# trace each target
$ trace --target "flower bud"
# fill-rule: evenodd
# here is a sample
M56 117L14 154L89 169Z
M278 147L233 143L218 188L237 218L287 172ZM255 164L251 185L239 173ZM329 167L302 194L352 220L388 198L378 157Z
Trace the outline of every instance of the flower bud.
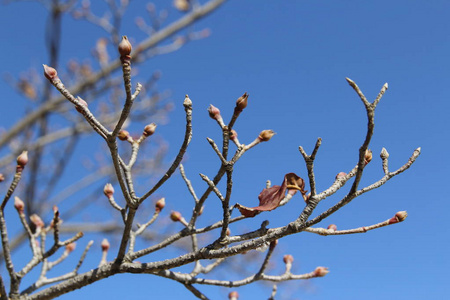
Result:
M340 172L336 175L335 179L342 178L346 176L348 174L344 172Z
M24 208L25 204L24 203L19 197L15 196L14 206L17 211L21 214L24 212Z
M208 111L210 118L214 119L214 120L218 121L222 118L220 114L220 110L216 107L211 104L209 105Z
M204 206L202 206L199 211L198 214L198 216L202 215L204 210Z
M57 73L56 69L55 69L44 64L43 63L44 71L44 75L49 81L53 83L56 79L59 79L57 75Z
M389 158L389 154L385 148L383 147L381 151L380 156L382 159L386 159Z
M177 222L181 220L182 218L182 216L180 212L176 211L172 211L170 215L171 220L175 222Z
M313 272L315 277L322 277L329 273L328 268L324 267L317 267Z
M235 110L239 112L241 112L247 107L248 101L248 97L249 97L248 93L244 93L242 96L237 99L236 104Z
M229 298L229 300L237 300L239 297L239 295L237 291L233 291L231 292L230 292L228 296Z
M389 220L389 224L393 224L398 223L404 221L407 217L408 215L406 211L399 211Z
M331 224L326 228L329 230L336 231L337 230L337 226L335 224Z
M146 125L144 129L143 134L144 136L148 137L154 134L155 131L157 126L155 123L151 123L151 124Z
M1 173L0 174L0 182L3 182L5 179L4 175Z
M129 132L125 130L120 130L118 134L118 138L123 141L126 141L129 137Z
M70 253L74 251L76 247L76 243L74 242L71 243L67 245L66 244L65 251L68 253Z
M192 101L186 93L185 98L183 104L184 107L187 108L192 107Z
M263 130L259 135L259 137L258 137L262 142L269 141L276 133L274 131L270 130Z
M227 227L226 235L229 236L231 235L231 230L228 228Z
M106 238L102 240L101 247L102 251L105 252L109 250L110 246L110 243L109 242Z
M270 243L269 247L270 251L273 251L276 246L277 246L278 242L278 240L275 240L271 242Z
M155 209L157 212L161 212L165 206L165 199L164 197L160 199L155 203Z
M28 162L28 151L23 151L17 158L17 165L23 168Z
M365 158L365 165L367 165L372 159L372 151L370 149L366 149L365 155L364 160Z
M188 0L174 0L174 4L175 8L179 10L184 12L189 10L190 6L190 5Z
M237 132L233 129L232 129L230 133L230 137L229 135L230 140L235 141L236 141L236 140L238 136Z
M104 186L104 190L103 191L104 193L107 197L109 200L112 196L113 197L114 192L114 188L113 188L112 184L108 183Z
M43 221L42 220L37 214L34 214L30 216L30 219L32 223L37 227L35 228L43 228L45 226Z
M128 40L127 36L122 36L122 39L120 43L119 42L118 50L121 56L129 56L131 52L132 48L131 44Z
M286 255L284 255L283 258L283 262L286 264L292 264L292 263L294 260L293 256L288 254Z

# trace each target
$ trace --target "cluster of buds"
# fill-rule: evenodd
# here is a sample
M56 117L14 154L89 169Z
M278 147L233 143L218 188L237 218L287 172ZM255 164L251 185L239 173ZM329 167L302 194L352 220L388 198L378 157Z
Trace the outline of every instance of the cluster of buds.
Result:
M165 198L162 198L158 200L155 204L155 211L158 213L162 211L165 206Z
M264 130L259 134L258 138L261 142L265 142L270 140L276 133L272 130Z
M17 158L17 163L16 172L22 172L22 171L28 162L28 151L23 151Z
M314 277L323 277L329 273L328 268L319 266L320 267L318 267L313 271Z
M393 224L398 223L404 221L407 217L408 215L406 211L399 211L389 220L389 224Z
M235 112L241 113L239 112L241 112L247 107L249 94L248 93L244 93L242 96L237 99L236 103Z

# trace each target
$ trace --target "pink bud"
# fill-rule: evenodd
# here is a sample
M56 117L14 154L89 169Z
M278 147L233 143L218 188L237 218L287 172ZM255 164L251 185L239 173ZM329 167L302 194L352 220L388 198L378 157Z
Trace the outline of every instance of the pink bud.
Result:
M23 167L21 168L25 167L25 166L28 162L28 151L23 151L17 158L17 162L18 166Z
M218 121L222 118L220 114L220 110L216 107L211 104L209 105L208 111L210 118L214 119L214 120Z
M263 130L260 134L258 138L263 142L268 141L275 135L275 132L271 130Z
M104 191L104 193L107 197L109 200L112 196L113 198L114 190L113 186L109 183L107 183L104 187L103 193Z
M234 141L236 140L238 136L237 132L233 129L232 129L230 133L230 134L229 138L233 141Z
M155 123L151 123L151 124L146 125L143 132L143 135L147 137L153 135L156 129L157 125Z
M315 277L322 277L329 273L328 268L324 267L317 267L313 272Z
M77 97L78 103L79 101L79 106L77 106L75 107L78 112L81 113L83 112L81 107L83 107L87 108L88 106L87 102L81 98L79 97Z
M17 196L15 197L14 206L19 213L23 213L24 211L24 206L25 206L23 201L18 197Z
M102 251L105 252L109 250L110 246L110 243L109 242L106 238L102 240L101 247Z
M37 214L34 214L30 216L30 219L32 223L37 227L35 228L43 228L45 226L43 221L42 220Z
M181 220L182 218L182 216L180 212L176 211L172 211L170 215L171 220L175 222L177 222Z
M49 81L53 83L56 79L59 79L57 75L57 71L55 69L44 64L43 63L44 71L44 75Z
M293 256L288 254L286 255L284 255L283 258L283 262L286 264L292 264L292 263L294 260Z
M337 230L337 226L335 224L331 224L326 228L333 231L336 231Z
M239 295L237 291L233 291L231 292L230 292L228 296L229 298L229 300L237 300L239 297Z
M393 217L389 220L389 224L393 224L398 223L404 221L407 217L408 215L406 211L400 211L396 213L394 217Z
M370 149L366 149L365 155L364 160L365 158L365 165L367 165L372 159L372 151Z
M165 198L162 198L158 200L155 204L155 209L157 212L161 212L165 206Z
M237 99L236 104L235 110L239 112L241 112L246 108L248 103L248 99L249 95L246 93L245 92L242 96Z
M74 251L76 247L76 243L74 242L71 243L67 245L66 246L65 248L66 252L70 253Z
M122 36L122 39L120 43L119 42L118 50L121 56L129 56L131 52L132 48L131 44L128 40L127 36Z
M344 172L341 172L336 175L336 179L344 177L348 174Z

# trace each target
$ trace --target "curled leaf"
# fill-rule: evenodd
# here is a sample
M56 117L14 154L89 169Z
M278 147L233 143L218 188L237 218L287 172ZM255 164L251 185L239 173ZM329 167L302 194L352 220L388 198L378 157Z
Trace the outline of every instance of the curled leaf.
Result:
M263 211L270 211L276 209L284 198L287 189L291 189L300 191L303 196L306 192L304 189L305 184L303 179L293 173L289 173L285 175L283 182L281 186L276 185L269 188L264 189L258 196L259 202L259 206L253 207L246 207L241 205L237 203L236 206L239 210L241 214L247 217L253 217Z

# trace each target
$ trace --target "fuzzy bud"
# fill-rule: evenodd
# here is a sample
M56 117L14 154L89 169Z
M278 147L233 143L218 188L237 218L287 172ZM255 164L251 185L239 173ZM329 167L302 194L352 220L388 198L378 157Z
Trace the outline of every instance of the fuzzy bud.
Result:
M157 126L155 123L151 123L151 124L146 125L144 129L143 134L146 137L148 137L154 134L155 131Z
M44 64L43 63L44 71L44 75L49 81L53 83L55 80L59 79L57 75L57 73L56 69L53 68Z
M155 209L157 212L161 212L165 206L165 198L162 198L158 200L155 204Z
M324 267L317 267L313 272L315 277L322 277L328 274L329 273L328 268Z
M286 264L292 264L292 263L294 260L293 256L288 254L286 255L284 255L283 258L283 262Z
M365 155L364 160L365 158L365 165L367 165L372 159L372 151L370 149L366 149Z
M68 253L70 253L74 251L76 247L76 243L74 242L71 243L67 245L66 244L65 251Z
M104 187L103 193L104 191L104 193L107 197L109 200L112 196L113 198L114 190L113 186L109 183L107 183Z
M122 36L122 39L120 43L119 42L118 50L121 56L129 56L131 52L132 48L132 46L127 37L128 36Z
M130 136L128 131L124 130L120 130L118 134L118 136L119 140L124 141L126 141L129 137Z
M172 211L170 215L171 220L175 222L181 221L182 217L181 213L177 211Z
M210 118L214 119L214 120L218 121L222 118L220 114L220 110L216 107L211 104L209 105L208 111Z
M15 196L14 206L17 211L18 211L21 215L24 211L25 204L24 203L19 197Z
M385 148L383 147L381 151L380 156L382 159L386 159L389 158L389 154Z
M337 230L337 226L335 224L331 224L326 228L329 230L336 231Z
M239 297L239 295L237 291L234 291L230 292L228 296L229 300L237 300Z
M102 240L101 247L102 251L105 252L109 250L110 246L110 243L109 242L106 238Z
M262 142L269 141L276 133L274 131L270 130L263 130L259 135L258 137Z
M408 215L406 211L399 211L389 220L389 224L393 224L398 223L404 221L407 217Z
M249 94L248 93L244 93L242 96L237 99L236 104L235 110L239 112L241 112L247 107Z
M17 158L17 165L23 168L28 162L28 151L23 151Z

